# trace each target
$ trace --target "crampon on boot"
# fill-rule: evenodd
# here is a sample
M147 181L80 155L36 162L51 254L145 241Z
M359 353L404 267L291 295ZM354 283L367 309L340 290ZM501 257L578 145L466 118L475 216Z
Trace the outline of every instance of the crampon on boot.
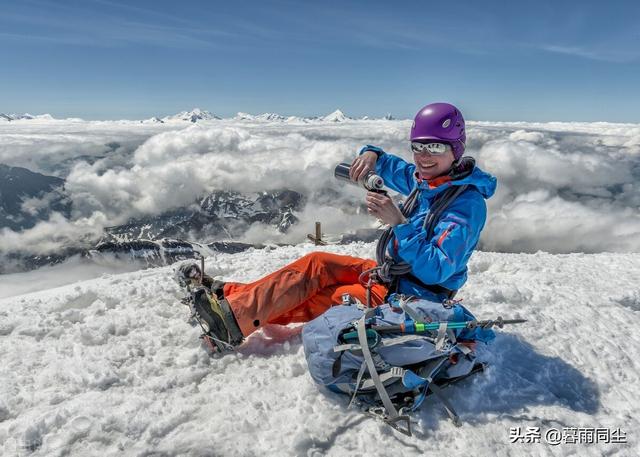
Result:
M200 287L192 290L192 302L194 317L200 325L203 331L202 339L210 350L215 353L227 352L231 351L243 342L243 336L233 315L228 303L223 299L218 299L215 294L209 294L205 287Z

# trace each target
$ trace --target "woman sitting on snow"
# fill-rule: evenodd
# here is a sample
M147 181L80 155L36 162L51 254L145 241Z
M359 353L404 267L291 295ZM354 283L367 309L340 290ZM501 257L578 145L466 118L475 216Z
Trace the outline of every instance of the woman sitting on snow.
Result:
M393 235L388 251L394 261L407 263L411 272L395 278L392 283L375 283L370 290L369 301L373 307L382 304L390 291L416 296L440 302L452 297L467 279L467 263L478 241L486 219L486 199L492 196L496 187L496 179L478 168L473 158L463 156L466 141L465 122L459 110L448 103L433 103L422 108L416 116L410 133L411 147L415 165L374 146L365 146L351 165L351 178L356 181L371 171L382 177L386 186L407 196L415 190L411 211L405 216L388 195L369 192L366 198L369 213L391 226ZM215 281L204 275L203 285L212 293L202 290L194 294L194 307L201 324L218 346L236 346L262 325L306 322L319 316L333 305L342 303L344 293L364 303L368 300L366 288L360 281L361 274L377 266L377 261L321 252L314 252L257 281L247 284ZM201 276L197 264L189 263L178 270L183 280L197 282ZM449 199L448 205L442 209L442 202Z

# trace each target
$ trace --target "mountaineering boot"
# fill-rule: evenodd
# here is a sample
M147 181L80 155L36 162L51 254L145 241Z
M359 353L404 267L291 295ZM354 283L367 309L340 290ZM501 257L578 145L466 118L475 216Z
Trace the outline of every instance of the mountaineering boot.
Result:
M201 274L201 268L194 262L184 262L176 271L176 278L179 284L184 287L188 285L202 285L215 294L218 299L224 299L223 288L225 283L214 279L206 274Z
M244 338L228 303L225 299L219 299L216 295L207 293L207 289L204 286L193 290L193 309L197 320L204 331L203 338L208 345L216 352L221 352L228 351L241 344Z

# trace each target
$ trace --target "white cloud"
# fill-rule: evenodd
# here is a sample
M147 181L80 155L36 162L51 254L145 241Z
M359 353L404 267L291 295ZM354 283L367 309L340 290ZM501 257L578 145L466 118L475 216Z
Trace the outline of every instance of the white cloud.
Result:
M538 250L564 252L640 251L640 216L638 212L640 193L634 184L640 176L640 163L634 145L640 137L640 129L636 126L603 125L599 124L566 125L564 131L556 126L542 130L529 131L521 130L486 141L477 152L478 163L499 178L499 189L495 197L489 201L489 217L482 239L484 249L512 252L534 252Z
M65 177L73 164L81 159L91 162L97 161L104 162L105 168L124 166L133 151L149 137L163 131L184 128L182 124L142 124L138 122L87 122L79 120L73 121L50 121L41 120L37 121L0 123L0 162L7 165L27 168L34 172Z
M95 278L109 274L121 273L140 269L142 264L121 261L107 256L102 256L91 260L82 258L78 256L74 256L60 264L49 266L33 271L0 275L0 299L13 296L20 295L42 290L53 289L60 286Z
M523 130L518 130L508 135L508 139L514 141L524 141L532 143L540 143L544 138L544 134L541 132L534 132Z
M535 252L540 250L558 253L582 252L623 251L640 252L640 216L630 208L612 206L604 199L600 201L594 198L586 201L568 201L546 190L537 190L529 193L518 195L500 208L491 208L488 222L483 235L483 246L486 250L508 252Z
M59 213L55 212L50 215L48 220L40 222L32 228L17 232L7 228L0 229L0 252L13 252L17 250L23 250L37 254L50 254L75 245L82 239L97 239L101 234L104 227L110 225L102 213L94 213L88 217L84 217L73 220L69 220Z
M260 225L253 226L243 237L249 241L299 242L312 230L314 220L322 221L328 234L371 225L375 222L367 215L353 216L354 209L364 197L364 191L338 182L333 177L333 168L339 162L351 159L364 144L375 144L410 160L407 142L410 121L353 121L346 123L294 123L223 120L187 125L152 125L129 122L40 122L39 127L3 125L0 129L0 162L30 167L43 172L66 169L66 189L73 202L73 220L65 221L58 215L21 234L5 230L0 235L0 249L23 247L48 251L87 233L93 237L105 226L122 223L132 217L152 215L193 203L199 196L217 190L251 192L289 188L307 195L310 204L298 215L302 222L284 235ZM467 152L476 157L480 166L499 178L498 194L489 201L489 215L482 241L484 249L507 251L640 251L639 190L636 183L640 175L640 126L633 124L577 123L469 122ZM335 197L319 199L325 189Z

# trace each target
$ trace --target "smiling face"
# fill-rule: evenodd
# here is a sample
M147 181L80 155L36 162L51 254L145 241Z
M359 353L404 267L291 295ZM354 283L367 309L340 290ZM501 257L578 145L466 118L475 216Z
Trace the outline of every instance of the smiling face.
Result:
M441 155L431 155L427 152L418 153L414 151L413 156L420 179L429 180L435 178L448 172L455 160L451 146L447 144L447 149L445 153Z

